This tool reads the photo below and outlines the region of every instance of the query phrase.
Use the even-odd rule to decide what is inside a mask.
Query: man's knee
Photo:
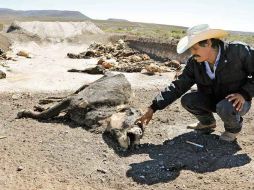
[[[182,96],[181,101],[181,105],[185,108],[187,108],[191,106],[192,105],[192,101],[191,94],[187,93],[189,94],[184,94],[186,95]]]
[[[220,117],[224,117],[234,115],[236,114],[236,111],[234,107],[233,106],[232,102],[229,102],[229,101],[225,99],[223,100],[218,103],[217,102],[216,108],[216,112]]]

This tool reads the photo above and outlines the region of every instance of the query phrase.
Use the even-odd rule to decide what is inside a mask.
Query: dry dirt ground
[[[218,127],[212,135],[202,135],[185,128],[189,122],[195,122],[195,118],[181,107],[179,100],[162,111],[158,111],[151,122],[146,128],[144,137],[141,141],[142,147],[137,150],[130,150],[126,152],[121,152],[108,136],[101,133],[92,132],[63,118],[59,118],[45,121],[38,121],[30,119],[15,119],[17,112],[23,109],[31,109],[37,104],[39,99],[49,96],[63,96],[72,92],[85,82],[89,83],[99,77],[85,74],[67,74],[66,70],[70,68],[82,68],[94,64],[93,62],[86,63],[81,60],[66,60],[66,51],[78,52],[83,47],[47,46],[42,49],[31,42],[30,44],[17,44],[13,49],[17,51],[24,47],[34,54],[31,59],[17,58],[17,62],[8,62],[7,78],[0,81],[0,172],[0,190],[60,190],[129,189],[155,189],[159,190],[174,189],[254,189],[254,152],[253,148],[254,142],[253,118],[254,108],[244,117],[244,127],[238,139],[238,143],[229,143],[218,141],[218,135],[223,131],[222,122],[218,119]],[[130,103],[144,111],[159,90],[170,81],[170,76],[148,76],[131,73],[126,75],[132,85],[135,95]],[[185,142],[190,141],[204,145],[204,148],[199,148]]]
[[[10,43],[8,39],[9,38],[7,38],[4,36],[0,34],[0,39],[1,43],[0,44],[0,48],[4,50],[5,51],[7,51],[10,45]]]
[[[244,128],[238,139],[238,144],[218,141],[218,134],[223,130],[221,121],[215,133],[211,135],[199,135],[186,128],[186,124],[195,120],[192,116],[183,109],[178,101],[166,109],[155,114],[154,119],[146,128],[145,135],[141,141],[143,145],[140,149],[124,152],[120,152],[111,140],[106,135],[93,133],[67,120],[57,119],[40,122],[32,119],[15,119],[16,112],[24,108],[31,108],[38,103],[38,99],[48,96],[50,94],[42,94],[20,93],[18,97],[16,93],[0,93],[0,99],[1,105],[0,134],[6,138],[0,139],[1,144],[0,151],[0,189],[10,190],[19,189],[25,190],[32,189],[134,189],[242,189],[254,189],[253,134],[253,108],[245,117]],[[149,104],[151,100],[158,91],[141,89],[136,91],[136,95],[133,99],[132,104],[143,109]],[[187,140],[204,145],[203,149],[186,143]],[[55,95],[65,95],[65,93]]]

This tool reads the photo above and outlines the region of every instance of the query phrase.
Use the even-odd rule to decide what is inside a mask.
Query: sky
[[[93,19],[103,19],[114,18],[125,19],[131,21],[174,25],[190,27],[199,24],[209,24],[211,28],[218,28],[228,30],[233,30],[254,32],[254,0],[0,0],[0,8],[8,8],[18,10],[48,10],[52,9],[57,10],[73,10],[82,12],[85,15]]]

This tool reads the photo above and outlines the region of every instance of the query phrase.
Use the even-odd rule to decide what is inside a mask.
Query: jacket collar
[[[219,45],[221,49],[221,53],[218,66],[216,70],[216,72],[218,72],[228,64],[227,55],[226,53],[228,48],[228,43],[221,41],[221,43]]]

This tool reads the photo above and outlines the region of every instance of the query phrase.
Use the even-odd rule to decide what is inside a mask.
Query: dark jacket
[[[228,95],[232,93],[238,93],[242,94],[246,101],[250,101],[254,95],[254,49],[247,45],[242,43],[227,43],[221,41],[220,45],[221,49],[221,54],[217,68],[215,72],[215,80],[210,79],[206,72],[206,70],[204,62],[200,63],[196,62],[194,58],[192,57],[189,58],[183,72],[178,79],[174,81],[163,91],[158,94],[153,101],[151,107],[154,111],[163,109],[164,108],[180,97],[185,93],[195,84],[197,84],[198,91],[211,96],[214,97],[215,101],[218,102],[223,99]]]

